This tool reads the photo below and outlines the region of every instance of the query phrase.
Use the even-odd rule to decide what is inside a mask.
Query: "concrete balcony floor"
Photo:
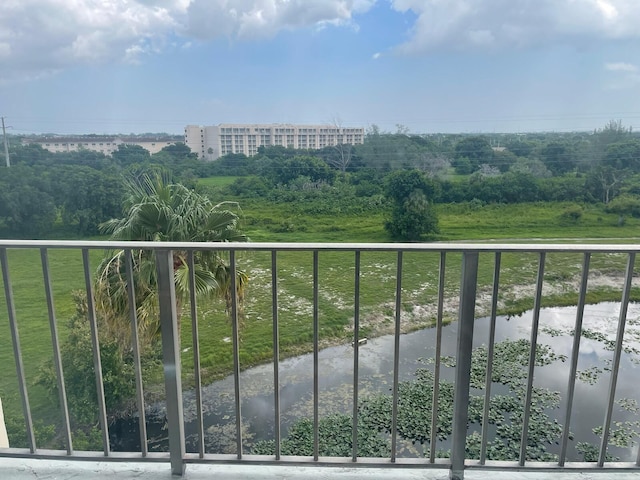
[[[449,471],[445,469],[383,468],[306,467],[294,466],[234,465],[220,465],[188,464],[183,478],[187,480],[209,480],[213,478],[221,480],[301,480],[339,478],[349,480],[369,480],[373,479],[394,480],[449,480]],[[172,476],[168,463],[57,461],[34,459],[0,458],[0,480],[78,480],[83,479],[98,480],[125,479],[148,480],[177,480],[181,477]],[[640,480],[640,471],[622,471],[618,472],[606,471],[554,471],[476,470],[470,469],[465,472],[465,480],[606,480],[611,478],[617,480]]]

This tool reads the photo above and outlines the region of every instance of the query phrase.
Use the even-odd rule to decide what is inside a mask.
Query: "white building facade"
[[[348,128],[331,125],[258,124],[220,124],[216,126],[205,126],[189,125],[185,127],[185,144],[202,160],[213,160],[230,153],[240,153],[250,156],[256,155],[260,146],[280,146],[298,149],[319,149],[340,144],[348,144],[355,145],[364,143],[364,128]]]
[[[43,148],[54,153],[88,150],[104,153],[106,155],[110,155],[117,150],[119,145],[137,145],[146,149],[151,155],[160,152],[164,147],[175,144],[183,140],[181,136],[163,137],[126,137],[104,136],[87,135],[87,136],[68,137],[58,136],[41,136],[33,138],[26,138],[22,140],[22,144],[38,144]]]

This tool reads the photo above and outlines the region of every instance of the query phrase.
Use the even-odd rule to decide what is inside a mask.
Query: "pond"
[[[615,340],[620,303],[601,303],[586,306],[583,327],[585,333],[581,341],[571,429],[575,436],[570,443],[569,460],[581,460],[574,448],[577,442],[588,442],[598,446],[600,440],[591,430],[603,423],[610,379],[609,365],[614,355],[606,341]],[[273,438],[274,426],[273,386],[273,364],[266,364],[241,372],[243,439],[245,448],[249,451],[254,441]],[[319,353],[320,416],[338,412],[350,413],[352,409],[353,349],[350,345],[325,348]],[[206,452],[211,453],[235,453],[235,416],[233,396],[233,376],[203,387],[205,436]],[[311,418],[313,414],[313,357],[309,354],[280,361],[280,393],[283,436],[292,423],[303,417]],[[622,356],[617,389],[614,422],[635,422],[640,390],[638,379],[640,350],[640,304],[629,304],[624,342],[628,351]],[[372,339],[360,347],[359,398],[378,393],[389,393],[392,385],[394,340],[393,335]],[[538,343],[549,345],[557,355],[571,356],[576,307],[544,308],[541,312]],[[412,380],[417,368],[433,368],[423,361],[435,356],[436,329],[426,329],[401,336],[400,380]],[[562,423],[566,406],[564,402],[568,381],[569,361],[535,369],[535,385],[560,392],[563,402],[550,413]],[[531,331],[532,311],[516,317],[501,316],[497,318],[496,343],[508,339],[529,338]],[[114,450],[139,450],[137,422],[133,419],[113,425],[110,430]],[[155,405],[149,410],[149,450],[166,450],[166,432],[163,428],[162,405]],[[184,393],[187,451],[197,451],[195,396],[192,390]],[[457,335],[457,322],[443,327],[442,356],[454,355]],[[489,343],[489,318],[480,318],[475,321],[474,347]],[[635,460],[637,447],[611,448],[611,453],[624,461]],[[453,368],[443,368],[443,378],[452,378]]]

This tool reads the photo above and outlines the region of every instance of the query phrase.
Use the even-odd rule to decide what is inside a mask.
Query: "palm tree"
[[[102,231],[111,234],[111,240],[144,241],[208,242],[247,241],[247,237],[239,229],[239,216],[231,209],[239,207],[233,201],[214,204],[207,198],[179,184],[170,183],[166,175],[158,174],[152,175],[144,174],[138,178],[127,180],[127,196],[124,203],[125,217],[118,219],[113,219],[100,225]],[[129,328],[126,268],[124,249],[108,253],[100,264],[96,281],[96,304],[105,314],[108,332],[120,341],[122,346],[129,345]],[[157,277],[153,251],[133,250],[134,286],[141,341],[142,345],[150,345],[159,334],[159,325],[157,307]],[[220,297],[225,299],[228,311],[232,302],[231,281],[231,270],[227,260],[220,251],[203,250],[194,253],[194,270],[196,294],[202,297]],[[189,299],[189,270],[186,251],[173,251],[173,260],[178,318],[178,332],[180,327],[181,308]],[[249,277],[239,269],[236,274],[237,295],[241,301]]]

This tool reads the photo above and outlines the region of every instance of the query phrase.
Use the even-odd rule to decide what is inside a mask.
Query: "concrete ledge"
[[[183,479],[188,480],[209,480],[213,478],[224,480],[297,480],[323,479],[337,478],[349,480],[371,480],[372,478],[386,480],[449,480],[449,470],[405,468],[365,468],[247,465],[188,464]],[[150,480],[178,480],[182,477],[171,476],[169,463],[131,462],[99,462],[33,459],[0,458],[0,480],[32,480],[45,478],[49,480],[73,480],[88,478],[92,480],[123,479]],[[558,480],[640,480],[640,472],[616,471],[559,471],[549,472],[490,470],[465,470],[465,480],[541,480],[545,479]]]

